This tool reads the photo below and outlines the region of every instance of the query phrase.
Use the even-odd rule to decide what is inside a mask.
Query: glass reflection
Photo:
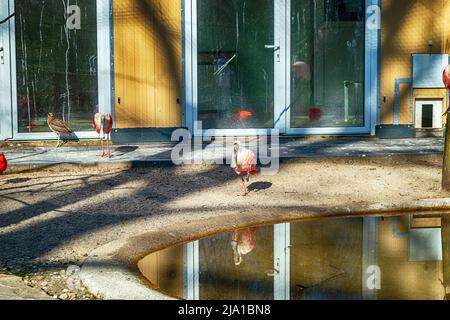
[[[244,256],[249,254],[255,249],[256,245],[256,234],[257,228],[250,228],[242,230],[237,230],[232,233],[231,247],[232,247],[235,265],[238,266],[242,264]]]
[[[362,219],[348,219],[337,221],[333,220],[308,222],[291,224],[291,254],[290,258],[291,274],[291,298],[295,300],[316,300],[329,299],[333,300],[356,299],[362,299],[362,270],[363,256],[361,248],[362,242]]]
[[[96,1],[88,0],[77,0],[76,5],[80,8],[79,23],[73,30],[66,23],[68,1],[52,0],[41,1],[33,0],[15,0],[16,19],[15,17],[16,40],[18,124],[19,132],[48,132],[47,119],[47,113],[51,112],[68,123],[71,128],[78,131],[92,130],[91,121],[98,104],[97,65],[97,32]]]
[[[291,83],[291,128],[336,127],[364,127],[364,44],[365,40],[364,31],[364,0],[292,0],[291,5],[291,64],[292,68]]]
[[[245,1],[235,0],[198,0],[198,31],[198,119],[203,122],[204,129],[234,129],[273,128],[274,107],[273,103],[274,79],[274,58],[273,49],[266,49],[265,45],[274,43],[274,0]]]
[[[187,277],[186,267],[188,260],[197,266],[196,282],[192,282],[198,291],[201,300],[215,300],[230,299],[251,300],[255,299],[268,300],[274,299],[278,282],[288,283],[290,294],[283,299],[302,300],[359,300],[363,299],[398,300],[435,300],[450,299],[450,215],[415,214],[388,218],[360,218],[323,220],[286,224],[286,233],[275,232],[274,226],[238,230],[198,241],[198,254],[186,255],[186,246],[180,246],[150,255],[139,263],[139,268],[155,287],[176,297],[183,298],[183,277]],[[290,250],[274,250],[284,243],[286,234],[290,234]],[[285,276],[276,269],[280,265],[290,265],[290,274]],[[161,259],[162,253],[167,258]],[[277,257],[273,252],[279,252]]]
[[[273,268],[273,262],[274,256],[273,251],[274,241],[273,226],[268,227],[254,228],[239,230],[216,237],[203,240],[199,242],[199,277],[200,299],[205,300],[218,300],[222,299],[233,300],[273,300],[273,278],[266,276]],[[218,291],[218,287],[226,289]]]

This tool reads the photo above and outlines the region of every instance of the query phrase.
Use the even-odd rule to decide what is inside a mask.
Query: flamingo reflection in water
[[[234,260],[234,264],[237,266],[241,265],[243,261],[243,256],[247,255],[255,249],[256,245],[256,236],[257,228],[249,228],[245,229],[233,231],[232,236],[231,246],[233,251]]]

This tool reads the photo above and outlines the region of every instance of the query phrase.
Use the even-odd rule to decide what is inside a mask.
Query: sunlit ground
[[[448,195],[440,191],[441,161],[440,157],[399,158],[322,160],[314,159],[283,164],[276,176],[256,176],[250,182],[251,194],[247,197],[240,197],[240,180],[229,167],[209,166],[135,169],[122,171],[113,171],[93,169],[74,169],[67,171],[52,170],[0,176],[0,269],[18,270],[34,266],[47,270],[61,270],[72,264],[81,265],[91,251],[102,245],[117,239],[149,231],[170,230],[171,226],[187,225],[199,221],[207,228],[211,218],[221,217],[238,225],[240,220],[251,214],[258,219],[270,219],[278,207],[302,207],[306,208],[348,206],[390,201],[404,201],[434,198],[444,198]]]

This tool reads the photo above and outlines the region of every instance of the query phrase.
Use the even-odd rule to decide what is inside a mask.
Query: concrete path
[[[439,154],[443,152],[444,138],[425,138],[390,140],[384,140],[372,138],[333,138],[293,139],[281,141],[279,151],[281,159],[343,157],[360,157],[402,155],[416,155]],[[94,146],[64,147],[57,150],[50,148],[35,148],[19,147],[0,150],[5,153],[10,166],[51,166],[57,164],[93,165],[106,163],[119,164],[139,164],[167,162],[172,164],[171,155],[175,144],[150,144],[146,145],[126,146],[114,146],[112,158],[108,159],[98,157],[99,149]],[[222,163],[224,158],[228,158],[231,153],[232,143],[225,143],[220,140],[206,145],[198,145],[194,151],[185,153],[184,160],[187,164],[193,160]]]
[[[53,300],[52,298],[41,291],[30,287],[25,284],[21,278],[15,276],[7,275],[0,275],[0,301],[9,300]]]

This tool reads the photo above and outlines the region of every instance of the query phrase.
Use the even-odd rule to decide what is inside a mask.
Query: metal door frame
[[[274,283],[274,300],[288,301],[291,299],[290,294],[290,250],[291,246],[290,227],[290,223],[283,224],[278,224],[274,226],[274,268],[275,272]]]
[[[10,58],[10,41],[9,39],[10,35],[9,31],[12,18],[6,22],[0,25],[0,49],[3,49],[0,53],[1,57],[0,66],[0,134],[0,140],[5,140],[13,138],[11,96]],[[10,15],[11,10],[10,9],[8,0],[0,0],[0,20],[2,20]]]

